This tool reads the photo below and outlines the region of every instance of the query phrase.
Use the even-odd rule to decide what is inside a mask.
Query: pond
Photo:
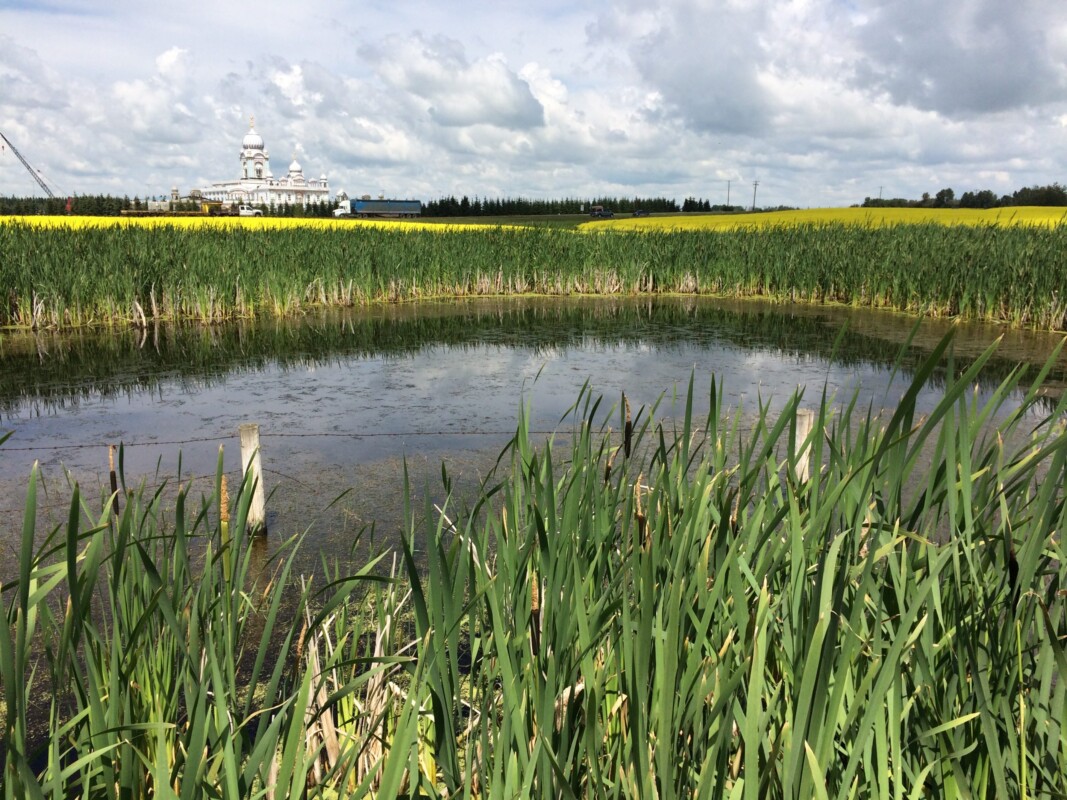
[[[556,428],[585,385],[616,409],[624,391],[634,410],[660,400],[657,416],[668,416],[683,402],[691,375],[695,383],[696,411],[706,411],[711,376],[722,384],[726,407],[754,413],[760,400],[777,409],[800,387],[809,405],[817,405],[823,390],[843,401],[857,393],[864,406],[891,407],[910,381],[912,368],[955,326],[954,350],[961,366],[1003,335],[997,356],[986,366],[978,390],[987,393],[1019,363],[1042,364],[1061,336],[928,320],[916,328],[914,318],[874,311],[690,298],[489,300],[349,309],[291,319],[73,332],[5,333],[0,338],[0,430],[13,433],[0,450],[0,478],[4,491],[0,553],[16,548],[27,474],[36,460],[44,478],[42,526],[65,520],[71,479],[90,495],[107,494],[108,446],[122,444],[126,481],[151,486],[179,480],[209,494],[220,450],[231,481],[240,479],[238,425],[249,422],[260,424],[270,531],[286,536],[309,527],[311,549],[342,553],[362,527],[374,521],[386,537],[400,525],[404,463],[415,486],[440,484],[440,464],[475,481],[486,473],[514,430],[522,402],[531,405],[531,428],[546,434]],[[919,400],[920,409],[932,409],[940,393],[936,376]],[[1056,392],[1067,375],[1067,365],[1060,361],[1047,385]]]

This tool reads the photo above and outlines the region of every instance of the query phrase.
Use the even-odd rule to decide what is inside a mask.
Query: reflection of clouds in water
[[[603,396],[600,414],[607,415],[625,391],[633,410],[659,402],[658,416],[680,414],[692,375],[696,414],[706,413],[712,375],[723,392],[725,409],[754,413],[760,402],[780,409],[799,386],[804,388],[804,405],[818,405],[824,390],[840,404],[859,392],[862,405],[893,406],[906,387],[909,373],[901,372],[890,385],[891,370],[881,353],[887,346],[865,346],[863,337],[849,337],[842,359],[830,363],[834,328],[776,316],[729,313],[709,309],[707,316],[676,315],[657,328],[624,320],[621,332],[592,333],[584,321],[550,315],[527,330],[516,329],[505,314],[496,328],[473,319],[448,322],[449,340],[419,338],[441,332],[417,326],[401,338],[390,325],[364,327],[368,342],[355,351],[308,351],[314,341],[293,327],[294,351],[281,351],[268,338],[258,358],[227,373],[214,368],[200,375],[171,370],[152,373],[151,391],[125,390],[104,395],[87,392],[66,400],[59,384],[50,385],[53,398],[44,416],[33,415],[31,404],[7,416],[17,435],[11,445],[26,445],[27,452],[4,452],[0,474],[26,474],[34,456],[96,470],[102,461],[99,455],[66,448],[91,443],[100,448],[118,441],[148,445],[127,450],[130,474],[153,470],[157,459],[175,456],[177,448],[151,443],[216,437],[217,441],[183,446],[188,466],[197,473],[212,472],[219,442],[226,441],[226,462],[237,459],[236,428],[245,421],[263,425],[265,458],[280,468],[307,458],[343,468],[401,454],[451,452],[485,444],[468,433],[513,431],[521,404],[529,403],[535,430],[555,427],[588,381],[592,397]],[[940,393],[936,385],[919,396],[919,410],[930,409]],[[382,340],[394,344],[391,350],[374,350]],[[111,379],[133,374],[120,368]],[[39,382],[39,374],[27,367],[26,373]]]
[[[837,365],[888,364],[896,359],[899,346],[909,336],[910,322],[895,315],[862,310],[684,298],[631,301],[618,298],[608,300],[480,301],[418,304],[403,308],[349,309],[296,320],[242,321],[222,326],[161,326],[153,328],[151,348],[144,348],[141,337],[130,331],[69,335],[49,331],[5,340],[4,370],[0,372],[0,411],[16,417],[32,403],[46,409],[98,395],[113,397],[179,384],[194,392],[226,379],[229,374],[278,368],[309,375],[308,366],[346,365],[357,359],[402,361],[415,354],[445,347],[460,349],[478,359],[486,346],[526,349],[566,358],[571,348],[604,354],[655,350],[662,357],[678,351],[693,354],[696,362],[711,354],[710,372],[730,374],[730,346],[746,352],[767,351],[784,364],[791,357],[799,364],[814,364],[832,357]],[[1017,361],[1010,353],[1028,352],[1040,361],[1060,338],[1014,331],[1007,336],[1020,340],[1005,350],[1006,358],[992,361],[983,372],[983,382],[996,384]],[[953,347],[977,355],[1002,329],[985,326],[949,325],[957,334]],[[925,342],[920,351],[933,347],[947,328],[945,322],[923,321],[916,340]],[[836,333],[846,324],[850,332],[843,340]],[[904,359],[907,365],[916,365],[914,352]],[[51,354],[42,363],[40,352]]]
[[[535,368],[532,374],[536,374],[537,369],[548,362],[566,358],[570,348],[563,348],[553,345],[532,348],[532,351],[526,359],[526,365],[524,369],[528,371],[532,364]]]

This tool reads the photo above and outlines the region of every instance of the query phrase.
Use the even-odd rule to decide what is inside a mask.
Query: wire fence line
[[[452,429],[394,431],[346,432],[273,432],[260,430],[260,439],[298,439],[331,438],[359,440],[365,439],[462,436],[473,437],[478,436],[503,438],[516,435],[513,429]],[[162,447],[204,443],[225,443],[240,439],[240,432],[158,441],[120,441],[122,448]],[[0,446],[0,454],[20,452],[59,452],[110,448],[114,444],[105,441],[64,444],[49,444],[29,446],[10,446],[10,441]],[[189,484],[200,481],[214,480],[216,472],[197,475],[155,474],[156,482],[143,484],[146,490],[153,491],[169,484]],[[37,511],[50,511],[69,509],[70,496],[50,502],[37,502]],[[548,436],[564,433],[562,428],[529,431],[531,435]],[[296,477],[265,466],[262,471],[301,483]],[[60,480],[61,490],[46,490],[46,495],[59,494],[62,489],[71,489],[65,473]],[[25,509],[20,507],[0,507],[0,514],[22,514]],[[91,467],[83,466],[77,469],[106,476],[109,471],[105,466],[95,470]],[[239,467],[230,472],[242,472]],[[89,498],[83,494],[83,501]]]
[[[152,483],[144,482],[143,489],[147,492],[153,492],[167,485],[182,485],[189,486],[196,482],[205,481],[214,481],[218,475],[215,471],[210,473],[178,475],[179,474],[154,474],[157,481]],[[51,502],[41,502],[39,497],[36,507],[38,511],[67,510],[70,506],[70,495]],[[286,472],[265,466],[263,472],[306,486],[312,485]],[[0,514],[22,514],[25,510],[24,506],[16,507],[0,507]],[[142,483],[138,481],[127,485],[127,490],[142,488]],[[236,467],[226,471],[226,474],[240,473],[241,469]],[[74,490],[72,485],[63,482],[60,489]],[[46,490],[46,495],[60,494],[60,490]],[[93,499],[83,492],[82,502]],[[99,474],[104,477],[108,470],[103,470]],[[119,496],[123,499],[123,492],[120,487]]]
[[[510,437],[515,435],[515,429],[499,430],[474,430],[470,429],[452,430],[416,430],[396,432],[381,431],[363,432],[259,432],[260,439],[297,439],[330,438],[363,439],[386,438],[462,436]],[[240,439],[240,432],[174,440],[131,442],[120,441],[123,448],[177,446],[188,444],[211,442],[222,443]],[[105,449],[113,446],[107,442],[43,445],[20,447],[0,445],[0,455],[6,452],[63,451],[74,450]],[[157,482],[143,484],[144,490],[155,491],[167,485],[190,485],[195,482],[214,480],[217,474],[213,472],[195,475],[188,475],[154,473]],[[70,499],[69,495],[54,502],[37,502],[38,511],[51,511],[70,508]],[[262,471],[298,483],[309,485],[294,476],[269,467],[263,467]],[[530,435],[549,436],[567,433],[564,428],[529,430]],[[0,514],[23,514],[25,509],[20,507],[0,507]],[[110,470],[105,468],[79,467],[105,477]],[[143,476],[129,485],[142,486]],[[243,468],[237,467],[227,471],[231,473],[241,473]],[[62,488],[72,488],[69,483],[61,480]],[[46,496],[60,492],[46,490]],[[83,494],[83,501],[89,498]],[[605,426],[605,432],[611,429]]]
[[[159,475],[159,482],[150,484],[146,482],[144,486],[146,491],[154,491],[164,486],[178,481],[187,484],[203,480],[214,480],[216,472],[197,475]],[[69,510],[71,498],[69,495],[52,502],[41,502],[39,495],[36,505],[37,511]],[[23,514],[25,510],[24,506],[0,508],[0,515],[7,514]],[[95,495],[91,496],[82,492],[82,502],[90,501]],[[59,490],[51,490],[45,489],[46,495],[59,494]],[[73,486],[63,483],[61,488],[73,491]],[[123,498],[123,493],[120,488],[119,497]],[[140,487],[139,481],[135,486]]]
[[[459,430],[402,431],[398,432],[377,431],[369,432],[333,432],[293,433],[261,431],[260,438],[344,438],[353,439],[457,436],[513,436],[516,430],[477,430],[463,429]],[[239,438],[239,433],[234,433],[176,440],[133,442],[119,440],[124,448],[169,446],[209,442],[222,442]],[[91,449],[112,446],[109,442],[26,446],[0,446],[0,452],[30,452],[46,450],[53,451]],[[549,435],[560,432],[556,430],[532,430],[528,433],[535,435]]]
[[[297,433],[291,432],[260,432],[260,438],[291,439],[332,438],[345,438],[349,439],[460,436],[480,436],[509,437],[514,435],[515,430],[447,430],[355,433],[339,432]],[[135,442],[120,442],[124,448],[174,446],[197,443],[214,442],[223,443],[240,438],[239,433],[223,434],[174,440]],[[106,449],[112,445],[106,442],[56,445],[43,445],[19,447],[0,445],[0,454],[7,452],[25,452]],[[144,484],[145,490],[154,491],[168,484],[190,484],[197,481],[214,480],[216,472],[196,475],[185,475],[169,474],[157,475],[158,482]],[[66,497],[52,502],[37,502],[38,511],[51,511],[69,508],[70,498]],[[302,482],[292,476],[266,466],[262,471],[290,480]],[[0,507],[0,514],[22,514],[25,509],[20,507]],[[558,430],[534,430],[529,433],[536,435],[551,435],[559,432]],[[108,470],[103,467],[96,471],[101,475],[106,475]],[[63,481],[62,488],[73,488]],[[230,471],[239,472],[239,468]]]

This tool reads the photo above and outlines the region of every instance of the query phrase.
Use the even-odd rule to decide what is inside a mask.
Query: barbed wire
[[[387,432],[325,432],[305,433],[268,432],[261,429],[259,438],[348,438],[352,439],[431,436],[513,436],[516,430],[442,430]],[[119,440],[124,448],[141,447],[169,446],[208,442],[221,442],[239,438],[238,433],[174,440],[135,442]],[[4,445],[0,447],[0,453],[11,452],[57,451],[102,448],[112,446],[109,442],[43,445],[21,447]],[[532,430],[527,433],[533,435],[550,435],[561,431],[557,430]]]
[[[510,437],[515,435],[515,430],[465,430],[457,430],[349,433],[343,432],[294,433],[290,432],[260,432],[260,438],[348,438],[353,439],[399,437],[442,436],[483,436]],[[183,439],[145,442],[130,442],[120,441],[124,448],[171,446],[207,442],[223,442],[239,438],[239,433]],[[0,446],[0,454],[7,452],[63,451],[69,450],[102,449],[110,447],[110,442],[18,447]],[[217,476],[215,472],[196,475],[163,475],[158,483],[144,483],[143,490],[152,491],[173,483],[189,484],[195,481],[212,480]],[[70,508],[70,496],[51,503],[37,503],[37,511],[51,511]],[[307,485],[293,476],[268,467],[263,467],[263,472],[277,475],[288,480]],[[528,434],[540,436],[560,433],[560,429],[550,430],[531,430]],[[24,513],[24,507],[0,508],[0,514]],[[102,467],[95,473],[101,477],[109,471]],[[140,482],[128,485],[128,489],[141,488]],[[228,472],[239,473],[241,469],[235,468]],[[64,482],[62,488],[71,489]],[[89,498],[83,494],[83,501]]]
[[[102,442],[91,443],[44,445],[22,447],[0,446],[0,453],[9,452],[28,452],[48,450],[54,451],[102,448],[110,447],[112,443]],[[206,437],[197,437],[188,439],[152,442],[127,442],[120,440],[122,447],[161,446],[179,445],[191,443],[219,441],[238,438],[237,434]]]
[[[187,486],[195,482],[209,479],[214,480],[216,473],[207,473],[198,475],[162,475],[159,482],[150,484],[146,482],[143,487],[144,491],[149,492],[156,490],[168,484],[179,483]],[[35,506],[38,511],[48,511],[60,509],[69,510],[73,487],[63,482],[59,490],[44,489],[45,495],[60,494],[61,490],[67,490],[68,494],[54,502],[45,503],[38,501]],[[25,510],[24,506],[0,508],[0,514],[22,514]],[[94,501],[96,497],[95,491],[90,495],[82,491],[80,500],[84,503]],[[126,491],[133,491],[142,488],[140,482],[127,484]],[[125,500],[125,494],[120,487],[119,496],[121,500]],[[238,469],[229,471],[237,473]],[[75,481],[79,485],[81,489],[81,482]],[[98,474],[103,475],[106,469]],[[270,471],[264,468],[264,472]]]

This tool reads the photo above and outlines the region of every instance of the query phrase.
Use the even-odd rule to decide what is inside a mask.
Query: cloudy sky
[[[211,0],[0,0],[0,129],[59,193],[154,195],[239,177],[239,143],[253,114],[278,176],[295,155],[308,175],[328,174],[333,189],[427,200],[444,196],[695,196],[749,204],[756,180],[758,205],[843,206],[871,197],[914,197],[946,187],[1004,193],[1028,185],[1067,181],[1067,1],[1051,0],[618,0],[612,3],[483,0]],[[41,192],[7,147],[0,154],[0,195],[27,195]]]

